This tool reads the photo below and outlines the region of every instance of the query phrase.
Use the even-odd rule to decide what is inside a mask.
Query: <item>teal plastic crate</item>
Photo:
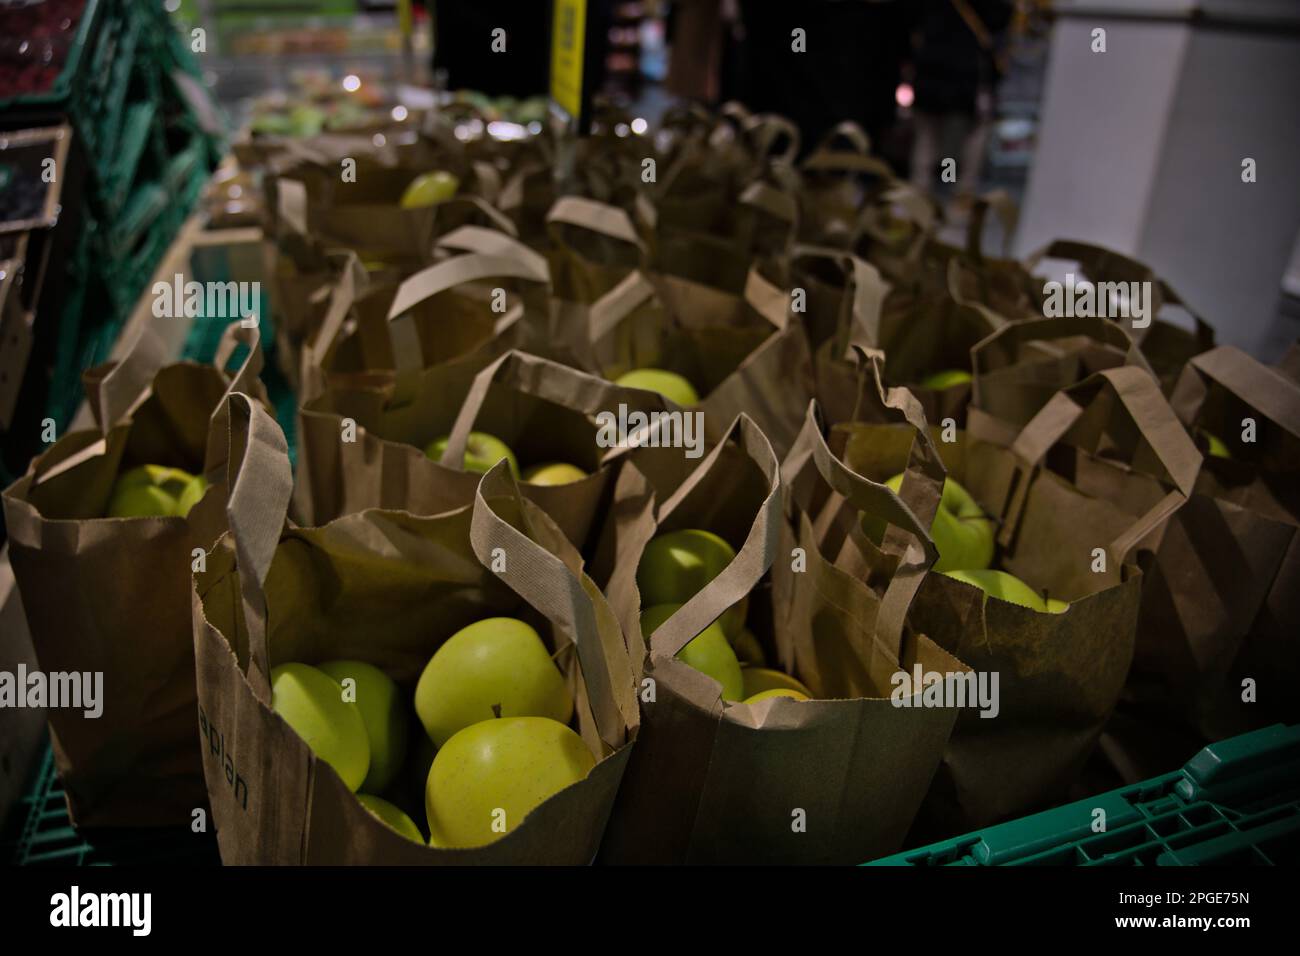
[[[1074,803],[946,841],[877,860],[867,865],[908,866],[1186,866],[1209,865],[1262,866],[1300,864],[1300,726],[1277,725],[1207,746],[1178,771]],[[1093,831],[1098,809],[1105,812],[1105,831]]]
[[[194,865],[217,865],[220,859],[214,832],[196,833],[187,827],[102,830],[87,834],[73,828],[68,818],[65,795],[54,764],[52,752],[47,744],[31,786],[14,811],[15,829],[6,836],[3,846],[10,864],[25,866]]]

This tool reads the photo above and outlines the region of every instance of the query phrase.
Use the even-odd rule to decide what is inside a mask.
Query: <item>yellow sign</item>
[[[586,0],[555,0],[552,37],[551,80],[551,98],[575,122],[581,114],[585,28]]]

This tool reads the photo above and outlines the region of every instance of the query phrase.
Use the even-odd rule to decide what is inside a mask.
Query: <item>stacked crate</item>
[[[58,178],[57,220],[23,235],[26,257],[21,263],[22,301],[27,304],[31,347],[23,369],[20,395],[8,426],[0,428],[0,478],[20,474],[31,456],[42,449],[42,423],[50,418],[61,435],[81,402],[80,373],[106,357],[116,335],[199,196],[220,152],[219,136],[194,57],[158,0],[44,0],[36,4],[0,9],[0,139],[9,131],[67,125],[72,143]]]

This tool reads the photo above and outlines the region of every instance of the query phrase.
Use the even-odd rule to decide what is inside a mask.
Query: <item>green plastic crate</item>
[[[103,830],[92,833],[82,833],[73,828],[68,818],[65,795],[54,765],[52,751],[46,746],[30,789],[14,809],[15,831],[7,835],[4,848],[10,864],[26,866],[91,866],[157,864],[180,865],[217,865],[220,859],[214,832],[195,833],[187,827]]]
[[[910,866],[1014,866],[1033,865],[1100,866],[1292,865],[1300,863],[1300,726],[1277,725],[1207,746],[1178,771],[1048,811],[872,862],[867,865]],[[1105,811],[1105,832],[1093,832],[1097,809]]]

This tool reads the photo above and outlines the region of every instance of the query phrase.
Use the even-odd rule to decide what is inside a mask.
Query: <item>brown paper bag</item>
[[[720,439],[721,429],[743,412],[750,414],[779,452],[789,448],[801,425],[804,406],[813,394],[812,364],[804,329],[789,317],[789,296],[754,268],[740,297],[671,276],[635,273],[587,310],[592,362],[600,374],[612,380],[635,368],[661,367],[684,376],[696,388],[711,444]]]
[[[800,149],[799,130],[787,119],[773,115],[754,116],[737,104],[725,104],[713,126],[677,138],[670,153],[662,158],[656,185],[641,212],[651,214],[646,226],[654,233],[652,248],[656,268],[673,271],[665,262],[674,261],[690,265],[685,257],[674,257],[671,248],[662,251],[671,260],[658,260],[659,249],[691,238],[716,237],[722,247],[735,246],[740,259],[745,262],[776,244],[784,246],[792,240],[797,216],[797,177],[792,164]]]
[[[970,421],[995,419],[1006,427],[1021,428],[1036,415],[1059,390],[1075,385],[1098,371],[1129,364],[1151,375],[1155,375],[1140,350],[1119,324],[1100,318],[1056,317],[1009,323],[994,331],[970,350],[973,376]]]
[[[950,472],[1000,523],[998,565],[1046,595],[1071,602],[1062,614],[1039,613],[1004,602],[988,600],[977,589],[938,574],[928,577],[912,610],[912,623],[976,669],[999,673],[1001,709],[994,719],[963,712],[910,843],[942,838],[1058,803],[1080,772],[1118,700],[1133,656],[1142,577],[1137,568],[1157,546],[1170,517],[1185,503],[1193,488],[1200,459],[1163,399],[1153,377],[1134,366],[1109,368],[1058,394],[1003,448],[970,432],[947,451]],[[1157,497],[1135,515],[1106,496],[1091,495],[1047,467],[1053,450],[1068,446],[1106,456],[1110,469],[1140,468],[1160,478]],[[885,442],[867,430],[850,436],[845,461],[865,474],[897,473],[899,463],[878,460]]]
[[[1137,650],[1125,702],[1134,715],[1147,715],[1154,722],[1185,724],[1206,743],[1275,723],[1300,721],[1295,687],[1300,678],[1300,654],[1291,609],[1300,581],[1300,500],[1295,479],[1300,472],[1300,387],[1235,348],[1220,347],[1194,357],[1184,371],[1170,399],[1180,419],[1194,435],[1224,436],[1233,458],[1207,456],[1191,499],[1172,519],[1145,582]],[[1254,421],[1255,443],[1240,442],[1244,421]],[[1250,680],[1253,700],[1244,702],[1246,680]]]
[[[491,249],[444,259],[413,274],[394,287],[367,290],[347,272],[336,286],[316,335],[303,352],[300,396],[304,407],[328,388],[370,388],[379,383],[393,387],[399,395],[410,392],[420,374],[437,368],[446,374],[449,389],[463,388],[471,376],[521,340],[523,323],[534,329],[544,327],[549,274],[543,258],[505,236],[496,239],[491,231],[470,228],[453,232],[446,238],[456,245]]]
[[[1094,283],[1121,282],[1141,282],[1151,284],[1151,315],[1149,324],[1138,328],[1131,319],[1118,320],[1140,349],[1160,381],[1165,392],[1169,394],[1187,362],[1193,357],[1215,347],[1214,329],[1147,265],[1108,249],[1076,240],[1058,240],[1030,255],[1024,265],[1031,271],[1044,257],[1077,262],[1083,274]],[[1159,317],[1164,305],[1179,307],[1186,311],[1193,324],[1191,329]]]
[[[469,223],[514,233],[514,224],[488,201],[499,189],[499,176],[489,164],[471,162],[460,152],[450,152],[419,138],[407,146],[374,145],[369,140],[353,137],[321,137],[293,146],[293,158],[272,170],[266,181],[267,207],[272,210],[271,233],[282,240],[295,234],[352,250],[365,261],[393,262],[409,272],[429,262],[435,237]],[[439,168],[456,175],[462,184],[456,196],[433,206],[403,210],[398,203],[409,184],[420,175]]]
[[[485,476],[471,505],[423,519],[404,512],[368,510],[313,529],[284,527],[292,482],[282,433],[243,395],[230,399],[230,534],[219,541],[205,572],[195,575],[192,596],[200,749],[223,861],[228,864],[586,864],[593,858],[638,727],[633,672],[616,619],[558,528],[519,495],[502,467]],[[550,641],[573,689],[578,729],[598,761],[590,775],[544,802],[499,840],[481,848],[435,849],[404,839],[365,810],[332,769],[270,708],[269,673],[279,662],[358,658],[382,668],[408,692],[441,641],[475,620],[502,615],[525,615]],[[507,555],[506,571],[498,577],[487,570],[497,548]]]
[[[859,863],[900,837],[915,806],[905,807],[909,786],[919,800],[951,724],[952,716],[914,711],[923,738],[937,729],[939,740],[919,742],[917,751],[899,752],[899,738],[879,736],[880,722],[906,713],[858,689],[853,699],[800,702],[778,699],[752,704],[722,702],[719,684],[676,659],[675,654],[724,610],[751,593],[779,550],[786,563],[782,536],[780,471],[770,445],[751,421],[741,415],[712,454],[661,504],[637,464],[626,467],[612,520],[618,558],[606,590],[628,633],[648,648],[642,688],[642,731],[602,849],[602,860],[614,863]],[[652,635],[640,632],[636,569],[645,546],[656,533],[686,527],[707,527],[739,546],[734,562]],[[818,627],[818,639],[845,642],[870,655],[860,628],[870,629],[880,603],[874,596],[860,598]],[[829,663],[830,649],[813,648],[808,664]],[[891,789],[890,773],[898,770],[907,779],[900,791]],[[829,694],[841,688],[834,670],[824,673]],[[750,623],[765,615],[755,591]],[[811,621],[796,636],[806,646]],[[809,575],[821,565],[810,555]],[[777,605],[770,626],[783,613]],[[797,656],[788,646],[782,656]]]
[[[972,389],[968,383],[941,389],[920,386],[929,374],[949,370],[970,371],[972,348],[1007,323],[1005,319],[986,306],[962,299],[956,284],[956,260],[950,261],[951,288],[931,293],[891,288],[875,267],[853,256],[804,247],[795,261],[796,286],[807,289],[809,308],[804,320],[822,336],[829,325],[835,330],[815,347],[815,365],[819,401],[833,423],[863,418],[864,411],[877,407],[868,397],[859,393],[860,375],[851,358],[851,345],[883,350],[890,358],[885,370],[889,385],[906,385],[921,403],[928,421],[936,423],[952,420],[958,428],[964,426]],[[839,273],[839,281],[826,279]]]
[[[148,328],[122,361],[90,370],[84,375],[88,399],[99,428],[68,432],[2,495],[13,569],[39,664],[52,684],[57,673],[102,675],[98,717],[86,718],[84,708],[48,709],[53,750],[74,824],[82,827],[187,824],[207,800],[189,726],[194,702],[193,654],[185,590],[192,563],[224,530],[222,476],[215,471],[224,428],[220,413],[224,394],[238,387],[266,401],[257,377],[263,364],[257,332],[232,324],[218,350],[216,367],[183,362],[166,366],[163,341]],[[144,463],[171,465],[207,474],[214,485],[186,518],[103,518],[118,473]],[[231,377],[222,370],[240,341],[251,347],[243,366]]]
[[[644,412],[674,411],[659,394],[620,387],[567,366],[512,350],[466,381],[452,379],[444,368],[427,370],[416,378],[411,395],[399,397],[384,389],[333,390],[303,409],[300,420],[297,506],[305,521],[317,525],[365,508],[401,509],[417,514],[433,514],[469,503],[480,478],[460,466],[470,430],[485,431],[502,439],[515,453],[521,467],[562,460],[589,472],[586,479],[562,486],[522,485],[524,495],[545,510],[578,547],[583,546],[613,491],[614,465],[627,447],[601,448],[600,412],[619,416],[620,408]],[[423,449],[441,436],[451,436],[442,461],[429,460]],[[355,441],[345,441],[345,419],[355,423]]]
[[[346,281],[351,282],[353,291],[368,288],[371,278],[354,253],[325,253],[316,243],[298,242],[278,244],[267,241],[263,245],[264,272],[271,277],[269,292],[271,309],[275,322],[276,361],[281,372],[296,391],[301,387],[302,348],[313,339],[326,317],[331,299],[339,285]],[[345,280],[344,276],[349,270],[352,274]]]
[[[858,124],[847,120],[829,130],[799,166],[802,182],[799,194],[799,242],[847,251],[858,245],[864,224],[862,209],[896,184],[894,173],[886,162],[872,155],[870,139]]]

